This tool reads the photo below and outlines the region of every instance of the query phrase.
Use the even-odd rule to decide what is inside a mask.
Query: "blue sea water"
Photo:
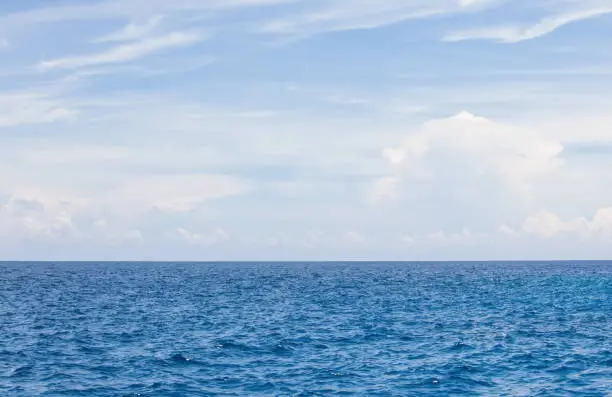
[[[0,264],[0,396],[479,396],[612,396],[612,262],[566,263],[267,263],[8,263]]]

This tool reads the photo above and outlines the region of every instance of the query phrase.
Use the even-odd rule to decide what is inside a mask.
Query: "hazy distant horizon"
[[[58,260],[46,259],[44,260],[0,260],[0,264],[97,264],[208,264],[289,264],[336,264],[340,265],[345,264],[405,264],[409,265],[428,264],[506,264],[510,265],[515,264],[534,264],[538,265],[555,264],[599,264],[612,263],[612,259],[562,259],[502,260],[498,259],[492,260],[386,260],[362,259],[337,259],[325,260],[323,259],[311,260],[304,259],[300,260],[282,260],[278,259],[270,260],[263,259],[243,260],[190,260],[186,259],[176,260],[165,259],[161,260],[143,259],[105,260],[95,260],[91,259],[85,260]]]

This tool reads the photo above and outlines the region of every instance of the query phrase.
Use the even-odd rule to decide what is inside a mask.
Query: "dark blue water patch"
[[[612,262],[539,263],[284,263],[0,263],[0,396],[351,396],[438,396],[442,395],[491,396],[606,396],[612,394]]]

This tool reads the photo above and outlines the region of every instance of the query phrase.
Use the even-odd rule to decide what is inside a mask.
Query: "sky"
[[[465,260],[608,259],[612,257],[612,55],[612,0],[10,0],[0,2],[0,260]]]

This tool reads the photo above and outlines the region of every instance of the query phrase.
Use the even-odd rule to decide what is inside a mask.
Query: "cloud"
[[[544,238],[551,238],[561,234],[570,234],[584,236],[599,236],[608,239],[612,239],[612,207],[598,209],[591,221],[583,217],[573,219],[568,221],[563,220],[553,213],[549,212],[541,212],[526,219],[522,229],[525,234],[537,235]]]
[[[513,229],[509,227],[510,226],[503,224],[498,230],[498,232],[503,235],[509,237],[513,237],[517,236],[517,232]]]
[[[394,176],[387,176],[381,178],[376,181],[369,192],[369,201],[376,203],[382,201],[389,200],[393,200],[398,198],[398,188],[401,181],[400,177]]]
[[[293,258],[314,253],[322,257],[365,252],[399,257],[396,252],[439,258],[436,243],[446,246],[451,257],[463,246],[482,246],[482,257],[493,253],[497,241],[529,247],[527,241],[553,242],[574,230],[605,230],[605,212],[575,225],[570,220],[611,203],[609,161],[605,154],[592,155],[579,144],[587,140],[610,141],[609,117],[601,117],[609,103],[607,82],[589,71],[578,75],[549,73],[541,62],[571,70],[594,61],[604,71],[606,59],[599,56],[597,37],[584,48],[578,44],[571,62],[567,54],[534,51],[543,56],[522,57],[537,47],[473,47],[480,62],[458,57],[453,46],[427,46],[425,40],[443,29],[477,20],[471,13],[487,10],[477,17],[503,24],[520,15],[518,22],[547,15],[568,15],[574,0],[552,0],[543,5],[522,1],[428,0],[200,1],[123,0],[86,2],[70,1],[1,18],[0,36],[11,39],[11,56],[5,67],[22,72],[2,72],[2,87],[49,91],[0,94],[0,201],[8,196],[0,224],[19,235],[64,235],[102,248],[129,240],[154,253],[163,245],[167,256],[223,250],[213,243],[207,251],[200,248],[223,236],[216,224],[233,233],[226,246],[230,255],[273,254]],[[345,31],[340,35],[273,51],[260,48],[263,40],[306,37],[331,31]],[[210,47],[222,61],[204,71],[200,42],[206,38],[192,29],[202,25],[220,32]],[[359,51],[365,62],[352,62],[356,49],[340,45],[356,34],[361,37]],[[518,30],[504,37],[525,37],[543,30],[517,24]],[[42,53],[30,40],[47,48],[38,73],[30,67]],[[499,73],[505,58],[520,59],[509,67],[519,73]],[[410,25],[369,32],[347,32],[388,26],[399,21]],[[85,25],[84,36],[65,36],[66,32]],[[308,74],[293,62],[308,56]],[[267,24],[269,35],[247,35]],[[397,54],[405,48],[417,62]],[[390,46],[374,48],[381,38]],[[270,8],[242,9],[264,4]],[[134,251],[113,251],[125,256]]]
[[[554,214],[547,212],[543,212],[536,215],[529,217],[525,222],[523,226],[523,232],[530,234],[536,234],[548,238],[553,236],[564,230],[571,230],[571,226],[566,224]]]
[[[29,148],[19,154],[20,159],[31,165],[44,166],[63,165],[82,166],[93,163],[106,163],[110,161],[117,161],[126,158],[130,153],[128,149],[124,147],[106,146],[77,146],[63,145],[59,147]]]
[[[122,186],[106,196],[103,200],[111,203],[115,206],[134,206],[144,208],[155,208],[162,211],[171,212],[184,212],[189,211],[207,201],[242,194],[249,190],[248,184],[239,179],[221,175],[181,175],[171,174],[127,179]]]
[[[470,29],[456,32],[446,35],[443,40],[449,42],[455,42],[469,40],[493,40],[505,43],[515,43],[527,40],[535,39],[551,33],[564,26],[576,22],[593,18],[612,13],[612,7],[602,7],[566,13],[563,13],[541,19],[538,23],[532,26],[525,27],[519,26],[502,26],[487,28]]]
[[[229,241],[231,237],[229,233],[225,230],[221,228],[217,228],[217,229],[209,233],[202,234],[198,233],[193,233],[185,229],[181,228],[176,228],[176,234],[185,241],[191,245],[208,247],[217,244],[223,243]]]
[[[194,32],[174,32],[163,36],[145,39],[137,42],[118,46],[101,53],[63,58],[40,62],[39,67],[44,70],[53,69],[76,69],[86,67],[110,64],[131,62],[155,53],[173,48],[187,47],[203,40],[204,38],[201,34]]]
[[[73,166],[79,163],[76,157],[65,168],[61,162],[39,166],[30,173],[21,165],[16,172],[2,172],[0,179],[0,235],[6,241],[61,244],[79,241],[101,248],[114,244],[147,243],[163,237],[161,233],[167,226],[160,227],[156,222],[168,223],[175,226],[182,217],[193,224],[202,219],[202,212],[206,204],[216,200],[245,194],[251,186],[241,179],[222,175],[178,174],[157,175],[117,174],[110,166],[107,174],[99,174],[100,167],[88,162],[77,165],[84,172],[75,172]],[[212,244],[228,238],[219,229],[212,234],[192,233],[191,242],[198,245]],[[147,240],[139,231],[147,229]]]
[[[350,244],[360,245],[366,243],[366,238],[361,234],[355,231],[349,231],[345,233],[344,238],[345,241]]]
[[[24,200],[35,200],[42,203],[48,209],[83,213],[96,214],[100,211],[141,216],[148,211],[154,210],[171,213],[186,212],[197,208],[208,201],[244,194],[252,189],[251,184],[242,178],[229,175],[206,174],[199,172],[181,173],[167,169],[162,173],[157,173],[136,163],[129,168],[129,155],[136,152],[119,148],[90,146],[80,150],[76,147],[60,150],[56,148],[47,150],[35,148],[12,152],[10,158],[5,158],[5,163],[12,163],[14,167],[0,166],[0,195],[4,194]]]
[[[4,204],[0,205],[0,211],[4,214],[12,215],[17,216],[26,216],[32,214],[36,214],[44,212],[45,206],[40,202],[36,200],[32,200],[24,199],[16,197],[10,197]]]
[[[127,41],[134,41],[143,39],[150,35],[160,24],[164,18],[160,16],[156,16],[151,18],[143,24],[131,23],[117,31],[93,40],[94,43],[116,42]]]
[[[35,8],[9,14],[0,19],[0,31],[22,28],[33,25],[63,22],[92,20],[131,19],[135,17],[146,15],[162,15],[176,13],[188,13],[198,11],[227,10],[237,9],[260,6],[270,6],[290,2],[291,0],[179,0],[172,1],[161,0],[102,0],[104,1],[87,2]]]
[[[401,146],[384,149],[383,156],[398,177],[413,179],[451,178],[467,182],[491,176],[511,184],[519,185],[534,177],[548,173],[560,166],[559,156],[563,150],[561,143],[552,139],[544,138],[540,133],[521,127],[495,122],[488,119],[476,116],[468,112],[462,112],[452,117],[426,122],[418,132],[407,135]]]
[[[47,207],[41,202],[35,199],[28,199],[15,196],[11,196],[5,203],[0,205],[0,234],[6,239],[41,237],[58,239],[75,237],[77,233],[71,217],[68,213]]]
[[[15,196],[10,196],[4,204],[0,204],[0,235],[4,240],[16,244],[23,243],[27,241],[34,244],[51,244],[68,245],[80,242],[88,241],[99,246],[103,246],[127,242],[131,243],[142,242],[144,238],[141,232],[115,220],[111,226],[106,219],[93,216],[90,207],[85,214],[82,208],[76,207],[67,202],[47,202]]]
[[[52,123],[69,120],[75,117],[75,111],[67,108],[65,104],[47,94],[30,92],[14,92],[10,93],[0,93],[0,128],[16,126],[26,124],[39,124]]]
[[[264,24],[260,29],[262,33],[280,34],[311,35],[325,32],[370,29],[376,28],[412,19],[418,19],[447,14],[452,14],[476,11],[497,4],[500,0],[460,0],[456,1],[438,0],[412,0],[404,1],[388,0],[370,1],[332,0],[323,2],[319,8],[302,10],[294,15],[270,21]]]
[[[142,232],[138,230],[129,230],[124,234],[124,238],[126,241],[135,242],[143,242],[144,238]]]
[[[521,219],[531,208],[539,193],[542,181],[557,173],[563,165],[561,155],[564,149],[561,143],[537,131],[521,126],[498,122],[466,112],[462,112],[450,117],[428,121],[414,131],[406,135],[400,145],[382,150],[382,159],[388,163],[388,173],[374,180],[368,192],[368,198],[381,211],[393,211],[398,222],[403,218],[420,229],[440,229],[450,232],[468,227],[479,229],[495,228],[504,223]]]

